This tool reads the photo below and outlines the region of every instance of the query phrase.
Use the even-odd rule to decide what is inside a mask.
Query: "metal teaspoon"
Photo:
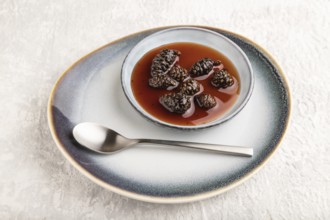
[[[111,154],[116,152],[136,145],[137,144],[148,143],[190,148],[202,150],[206,150],[229,155],[250,157],[253,156],[253,148],[247,147],[232,146],[226,145],[221,145],[198,143],[191,142],[171,141],[166,140],[146,139],[130,139],[123,136],[112,130],[111,129],[95,123],[86,122],[78,124],[74,127],[73,131],[73,135],[77,142],[87,148],[93,151],[104,154]]]

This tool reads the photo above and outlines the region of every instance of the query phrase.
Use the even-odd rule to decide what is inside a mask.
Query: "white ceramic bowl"
[[[180,27],[178,28],[170,28],[150,35],[139,42],[128,54],[122,65],[121,78],[122,87],[127,98],[134,108],[145,117],[158,124],[170,127],[184,129],[197,129],[209,127],[225,122],[234,116],[245,106],[248,101],[253,89],[254,79],[251,65],[247,57],[240,47],[235,44],[234,42],[222,35],[212,31],[200,28],[190,27]],[[166,44],[174,43],[176,42],[187,42],[196,43],[207,46],[216,50],[228,57],[237,69],[240,79],[240,92],[236,101],[232,107],[225,113],[218,118],[208,123],[199,125],[185,126],[173,124],[162,121],[145,111],[135,98],[131,86],[131,78],[134,67],[139,60],[148,52],[153,49]]]

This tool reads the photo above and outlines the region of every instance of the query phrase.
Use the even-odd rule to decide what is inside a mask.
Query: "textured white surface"
[[[330,109],[330,48],[330,21],[329,17],[330,1],[274,1],[270,4],[265,1],[242,1],[234,3],[215,1],[147,1],[140,0],[120,1],[113,0],[105,1],[29,1],[1,0],[0,5],[0,122],[0,219],[261,219],[330,219],[330,118],[328,109]],[[158,26],[177,24],[198,24],[218,27],[242,34],[262,45],[275,57],[287,75],[291,88],[293,99],[292,120],[286,136],[280,149],[264,168],[249,180],[238,187],[216,197],[198,202],[175,205],[160,205],[141,202],[129,199],[107,191],[85,178],[64,159],[53,142],[47,126],[46,107],[49,94],[54,83],[60,74],[71,64],[83,55],[108,42],[134,32]]]

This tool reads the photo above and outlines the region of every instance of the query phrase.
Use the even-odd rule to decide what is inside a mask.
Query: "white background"
[[[154,0],[121,0],[85,1],[67,0],[49,1],[1,0],[0,5],[0,219],[330,219],[330,49],[330,1],[325,1],[227,1]],[[280,64],[288,78],[291,88],[293,105],[291,123],[280,149],[264,168],[243,184],[221,195],[202,201],[187,204],[165,205],[154,204],[137,201],[112,193],[96,185],[73,168],[62,156],[52,140],[47,124],[46,109],[49,94],[55,81],[66,68],[82,56],[98,47],[123,36],[160,25],[194,24],[218,27],[241,34],[255,41],[269,51]]]

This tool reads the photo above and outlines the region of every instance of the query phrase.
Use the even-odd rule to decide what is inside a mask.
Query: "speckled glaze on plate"
[[[249,58],[255,75],[255,83],[253,92],[250,100],[242,111],[231,120],[218,126],[198,131],[180,131],[159,126],[147,120],[134,110],[125,97],[120,85],[120,71],[122,63],[129,50],[143,38],[155,32],[170,27],[163,27],[137,33],[108,44],[85,56],[63,73],[56,83],[50,95],[48,110],[49,125],[53,138],[63,155],[81,172],[96,183],[114,192],[136,199],[150,202],[171,203],[188,202],[207,198],[221,193],[241,183],[257,171],[271,157],[278,147],[285,133],[290,117],[291,105],[289,89],[285,77],[280,68],[268,53],[258,45],[242,36],[220,29],[208,27],[201,27],[221,33],[239,45]],[[255,155],[251,158],[237,157],[215,154],[207,152],[183,149],[172,147],[158,147],[151,145],[143,145],[123,151],[113,155],[99,155],[83,148],[74,141],[72,135],[72,128],[78,123],[86,121],[100,123],[114,129],[130,138],[151,138],[223,144],[254,147]]]

